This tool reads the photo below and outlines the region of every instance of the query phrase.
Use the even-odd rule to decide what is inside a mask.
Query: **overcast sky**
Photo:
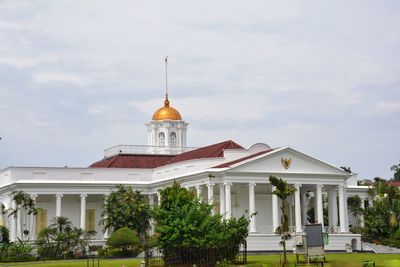
[[[69,0],[49,1],[4,1],[0,2],[0,137],[0,169],[10,166],[86,166],[102,158],[104,149],[117,144],[147,144],[145,124],[156,109],[162,106],[165,80],[164,57],[169,55],[169,80],[171,105],[178,109],[188,124],[188,146],[201,146],[231,139],[246,147],[262,141],[273,147],[289,146],[337,166],[348,166],[362,178],[392,177],[390,166],[400,161],[400,1],[157,1],[73,1]]]

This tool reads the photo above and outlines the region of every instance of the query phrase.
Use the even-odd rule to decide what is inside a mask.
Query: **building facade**
[[[363,225],[363,218],[354,219],[347,209],[347,196],[358,195],[363,199],[362,206],[368,201],[367,187],[357,186],[357,177],[341,169],[289,147],[272,148],[266,144],[256,143],[247,149],[230,140],[199,148],[186,147],[186,133],[188,125],[182,118],[179,112],[170,105],[167,94],[163,106],[155,112],[150,122],[146,124],[148,137],[148,146],[118,145],[105,150],[103,159],[83,168],[22,167],[10,167],[0,171],[0,199],[4,211],[0,221],[10,229],[10,240],[21,238],[35,239],[39,231],[50,224],[52,217],[61,216],[69,217],[74,225],[83,229],[97,231],[94,243],[103,244],[110,234],[99,224],[104,198],[118,183],[130,186],[146,195],[149,206],[157,205],[159,200],[159,190],[177,181],[184,187],[195,192],[199,198],[215,205],[214,212],[222,214],[227,218],[240,216],[244,214],[257,214],[251,218],[248,241],[248,251],[268,251],[279,250],[279,236],[274,233],[280,222],[280,200],[272,193],[273,189],[268,178],[272,175],[283,178],[298,189],[289,200],[289,220],[293,234],[302,234],[305,224],[317,222],[322,223],[326,232],[330,233],[330,241],[325,249],[344,251],[349,246],[357,250],[361,249],[361,236],[349,232],[349,225],[356,221]],[[34,198],[40,211],[36,216],[19,213],[16,217],[8,214],[16,205],[11,196],[13,191],[23,190]],[[324,222],[324,210],[328,211],[328,220]]]

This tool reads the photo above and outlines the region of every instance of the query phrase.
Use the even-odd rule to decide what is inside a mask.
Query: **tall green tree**
[[[396,233],[400,228],[400,191],[398,187],[390,185],[385,181],[381,181],[377,180],[368,192],[373,199],[373,206],[366,208],[364,213],[365,223],[365,232],[368,237],[375,240],[393,239],[397,236]]]
[[[156,243],[157,247],[163,250],[164,260],[176,259],[177,251],[188,249],[189,253],[194,253],[192,258],[196,258],[195,254],[201,249],[213,249],[220,248],[219,252],[228,251],[225,255],[217,255],[219,260],[233,261],[239,250],[239,246],[247,238],[249,221],[245,216],[238,218],[224,219],[222,215],[212,213],[213,206],[197,198],[195,194],[181,187],[179,183],[175,182],[172,186],[166,188],[160,191],[161,201],[160,206],[154,208],[155,229]]]
[[[288,183],[282,179],[274,176],[270,176],[269,179],[271,185],[275,187],[272,193],[277,196],[281,199],[281,225],[275,231],[281,236],[281,240],[280,244],[282,245],[284,254],[283,264],[284,266],[288,265],[286,246],[286,243],[291,237],[289,230],[289,221],[287,213],[288,205],[287,198],[295,192],[296,190],[295,186]]]
[[[150,227],[150,222],[151,214],[149,206],[146,204],[144,195],[142,195],[140,191],[135,191],[130,187],[122,185],[117,185],[111,193],[107,196],[105,198],[102,215],[103,219],[99,222],[104,225],[105,229],[110,229],[115,231],[121,228],[126,227],[136,231],[140,237],[145,238]]]
[[[391,167],[390,170],[394,172],[394,177],[392,178],[396,181],[400,181],[400,163],[398,164],[396,166],[396,164]]]

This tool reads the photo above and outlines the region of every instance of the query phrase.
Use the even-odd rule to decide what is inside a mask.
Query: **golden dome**
[[[182,118],[179,112],[174,108],[169,106],[169,103],[168,96],[166,93],[166,97],[164,103],[164,107],[160,108],[157,110],[155,112],[152,118],[152,120],[182,120]]]

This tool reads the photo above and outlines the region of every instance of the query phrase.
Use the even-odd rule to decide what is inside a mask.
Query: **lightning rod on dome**
[[[166,80],[166,99],[168,99],[168,70],[167,72],[168,68],[168,56],[166,56],[165,59],[165,64]]]

